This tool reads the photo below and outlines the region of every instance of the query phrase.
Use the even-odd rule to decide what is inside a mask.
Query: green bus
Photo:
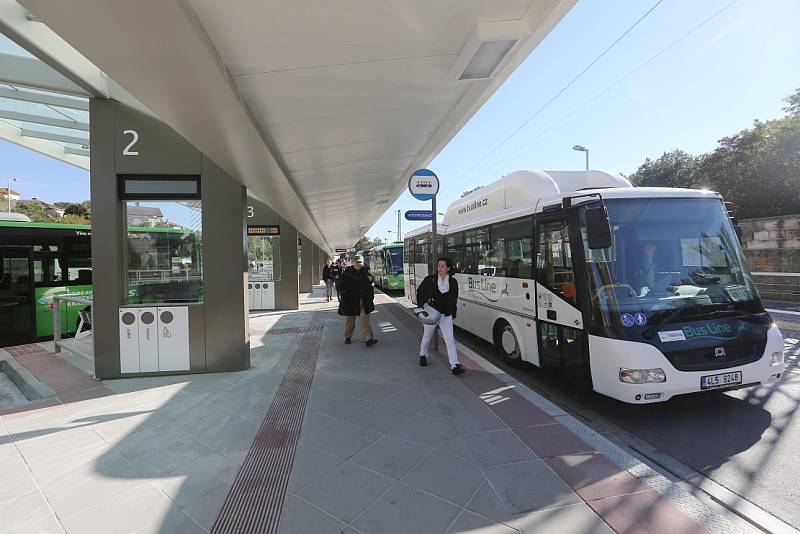
[[[39,223],[0,220],[0,347],[52,339],[53,333],[54,295],[66,295],[82,298],[92,298],[91,225]],[[169,302],[196,302],[202,300],[201,258],[198,235],[182,228],[128,227],[128,250],[126,255],[128,278],[128,303]],[[79,322],[79,313],[87,306],[69,302],[61,305],[62,335],[74,334]],[[181,280],[179,295],[175,291],[175,279]]]
[[[403,290],[404,286],[403,277],[403,243],[392,243],[375,247],[370,250],[370,270],[375,280],[375,284],[381,288],[388,291]]]

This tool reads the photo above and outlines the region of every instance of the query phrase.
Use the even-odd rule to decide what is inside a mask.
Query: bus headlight
[[[776,351],[771,354],[770,363],[771,365],[775,365],[782,364],[784,361],[784,352],[785,351],[781,350],[780,351]]]
[[[646,369],[635,369],[619,368],[619,381],[626,383],[638,384],[651,383],[658,383],[666,381],[666,375],[662,368]]]

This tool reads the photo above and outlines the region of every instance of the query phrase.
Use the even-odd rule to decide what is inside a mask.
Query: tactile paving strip
[[[322,338],[323,324],[320,314],[315,313],[297,350],[293,356],[274,399],[267,412],[264,420],[224,502],[222,509],[210,532],[217,534],[240,533],[272,533],[277,532],[285,496]]]
[[[47,349],[35,343],[31,344],[5,347],[2,349],[15,357],[24,355],[29,354],[33,354],[47,352]]]

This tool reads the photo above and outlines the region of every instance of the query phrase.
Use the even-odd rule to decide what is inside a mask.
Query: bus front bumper
[[[597,392],[627,403],[640,404],[666,401],[675,396],[705,391],[729,390],[758,385],[766,385],[776,383],[783,377],[785,365],[782,358],[776,363],[772,363],[772,353],[783,352],[783,337],[775,325],[769,329],[764,353],[760,359],[749,364],[714,370],[686,372],[675,369],[661,352],[652,345],[590,336],[590,354],[593,388]],[[663,369],[665,377],[664,382],[630,383],[620,381],[620,369]]]

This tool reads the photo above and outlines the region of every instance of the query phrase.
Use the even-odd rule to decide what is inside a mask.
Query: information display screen
[[[247,236],[280,236],[280,225],[247,225]]]

